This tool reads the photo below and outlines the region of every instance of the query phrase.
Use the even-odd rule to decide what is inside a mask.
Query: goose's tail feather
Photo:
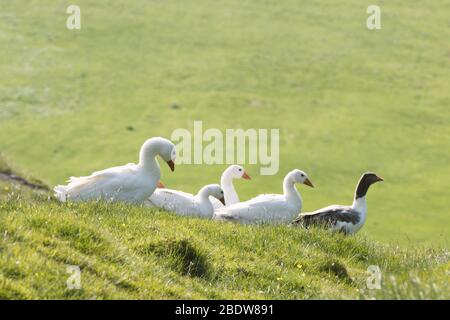
[[[67,200],[67,186],[59,185],[54,188],[55,195],[54,193],[54,195],[58,200],[62,202],[66,202]]]

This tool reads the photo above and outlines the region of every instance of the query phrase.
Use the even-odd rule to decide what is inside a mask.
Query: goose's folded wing
[[[136,165],[134,163],[130,163],[125,165],[108,168],[100,171],[93,172],[90,177],[114,177],[118,175],[122,176],[125,175],[132,175],[135,173],[136,169]]]
[[[276,213],[286,211],[286,202],[283,196],[277,195],[262,195],[244,202],[242,202],[220,209],[215,212],[215,219],[220,220],[247,220],[249,221],[254,220],[262,220],[269,219]]]
[[[253,203],[257,205],[262,203],[261,202],[269,201],[267,202],[275,201],[275,202],[280,200],[281,198],[282,200],[281,195],[277,194],[262,194],[260,195],[259,195],[246,201],[247,203],[251,204]]]
[[[155,193],[164,195],[169,196],[177,196],[189,198],[193,198],[194,196],[193,194],[182,191],[164,188],[160,188],[155,190]]]
[[[192,194],[176,190],[163,188],[161,189],[156,189],[154,193],[145,201],[145,205],[149,207],[156,207],[171,211],[175,211],[181,208],[186,208],[192,206],[194,202],[194,197]]]
[[[111,168],[95,172],[89,176],[79,177],[71,177],[67,186],[62,186],[60,185],[55,187],[55,196],[63,201],[64,201],[69,197],[74,200],[79,199],[94,199],[102,195],[113,195],[125,186],[131,189],[138,179],[136,179],[135,169],[134,165],[129,164],[124,166]]]
[[[127,174],[131,176],[135,173],[135,164],[130,163],[126,165],[114,167],[99,171],[93,172],[90,176],[74,177],[70,177],[68,181],[69,183],[76,182],[83,182],[102,179],[108,178],[113,179],[120,176],[123,179],[125,179]]]
[[[263,201],[272,201],[270,200],[276,201],[280,195],[274,194],[261,194],[249,200],[244,202],[239,202],[241,203],[245,203],[251,206],[253,204],[257,205],[257,207],[259,203]],[[225,207],[219,200],[211,196],[208,198],[210,199],[215,211]],[[238,204],[239,203],[234,203],[233,206]],[[231,205],[227,206],[230,207]]]
[[[306,227],[313,225],[334,225],[338,222],[344,222],[351,223],[355,224],[359,222],[360,217],[359,213],[352,209],[352,207],[348,206],[333,205],[315,211],[310,213],[304,213],[299,215],[292,223],[294,225],[300,225]]]

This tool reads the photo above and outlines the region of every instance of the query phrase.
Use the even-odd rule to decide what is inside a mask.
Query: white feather
[[[294,183],[302,183],[307,179],[307,175],[303,172],[299,170],[294,170],[287,174],[283,182],[284,194],[266,194],[260,195],[248,201],[237,203],[228,207],[221,208],[216,211],[213,218],[217,220],[234,221],[238,221],[242,223],[282,223],[290,221],[296,215],[301,211],[302,204],[302,200],[300,195],[295,187]]]
[[[141,203],[153,193],[160,178],[160,169],[155,157],[159,155],[163,156],[165,161],[174,160],[172,150],[176,147],[169,141],[162,138],[153,138],[146,141],[141,149],[139,164],[130,163],[123,166],[114,167],[92,173],[91,175],[82,177],[70,177],[68,185],[59,185],[54,188],[56,198],[63,202],[70,200],[73,201],[86,201],[102,199],[108,201],[121,201],[131,203]]]
[[[212,184],[214,185],[207,185],[200,190],[197,195],[175,190],[163,188],[156,189],[154,193],[144,202],[144,205],[148,207],[154,207],[177,213],[177,214],[187,216],[196,216],[206,218],[211,218],[213,214],[214,210],[213,206],[210,200],[210,196],[219,199],[223,197],[223,192],[220,186]]]

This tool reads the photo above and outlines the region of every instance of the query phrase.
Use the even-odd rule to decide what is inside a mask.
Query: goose
[[[301,211],[302,203],[302,199],[294,184],[301,183],[314,188],[306,173],[298,169],[294,169],[285,176],[283,183],[283,194],[266,194],[260,195],[248,201],[237,203],[233,205],[216,210],[213,219],[225,221],[235,221],[243,223],[251,223],[270,222],[275,223],[291,221],[293,217]]]
[[[218,184],[212,184],[202,187],[196,195],[180,191],[163,188],[159,188],[145,201],[144,205],[148,207],[155,207],[174,212],[180,215],[189,216],[194,216],[206,218],[211,218],[214,212],[214,208],[209,198],[211,196],[219,200],[220,202],[225,203],[224,196],[224,192]]]
[[[313,225],[326,227],[333,231],[343,232],[345,234],[352,234],[357,232],[365,223],[367,212],[366,195],[369,188],[372,184],[380,181],[384,181],[382,178],[371,172],[367,172],[362,174],[356,188],[353,204],[351,206],[333,205],[326,207],[310,213],[300,214],[291,224],[295,226],[300,226],[306,228]]]
[[[71,177],[68,181],[68,185],[59,185],[54,188],[56,198],[63,203],[69,200],[77,202],[96,200],[117,201],[136,204],[140,204],[154,192],[160,179],[160,168],[155,156],[159,156],[165,161],[173,172],[175,168],[176,149],[173,143],[164,138],[158,137],[153,137],[144,142],[140,150],[139,160],[138,164],[130,163],[123,166],[114,167],[92,173],[90,176],[80,177]]]
[[[224,171],[222,175],[220,184],[224,192],[225,205],[223,204],[215,198],[211,197],[211,201],[213,205],[215,210],[225,206],[228,206],[240,202],[239,198],[233,184],[233,179],[239,179],[243,178],[244,179],[251,180],[251,178],[246,172],[242,166],[236,165],[231,165]]]

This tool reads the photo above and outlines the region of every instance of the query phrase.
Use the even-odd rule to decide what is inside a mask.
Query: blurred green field
[[[150,136],[169,136],[175,128],[191,128],[194,120],[202,120],[205,128],[280,128],[280,172],[273,176],[258,176],[259,166],[246,166],[254,180],[235,183],[242,200],[264,192],[281,192],[281,182],[286,172],[293,168],[300,168],[308,173],[317,188],[309,190],[300,186],[306,212],[333,203],[351,203],[356,181],[364,170],[374,170],[386,180],[370,189],[368,221],[362,233],[371,239],[408,245],[423,243],[447,247],[450,239],[449,191],[450,101],[450,2],[422,1],[371,2],[382,7],[382,30],[370,31],[365,27],[367,4],[356,0],[300,2],[292,0],[236,1],[217,2],[207,1],[77,1],[82,13],[82,30],[69,32],[65,26],[69,1],[15,0],[0,3],[0,151],[8,162],[50,185],[61,183],[71,175],[85,175],[95,170],[135,161],[142,142]],[[163,167],[163,181],[167,186],[193,192],[208,183],[217,182],[225,166],[180,165],[173,174]]]

